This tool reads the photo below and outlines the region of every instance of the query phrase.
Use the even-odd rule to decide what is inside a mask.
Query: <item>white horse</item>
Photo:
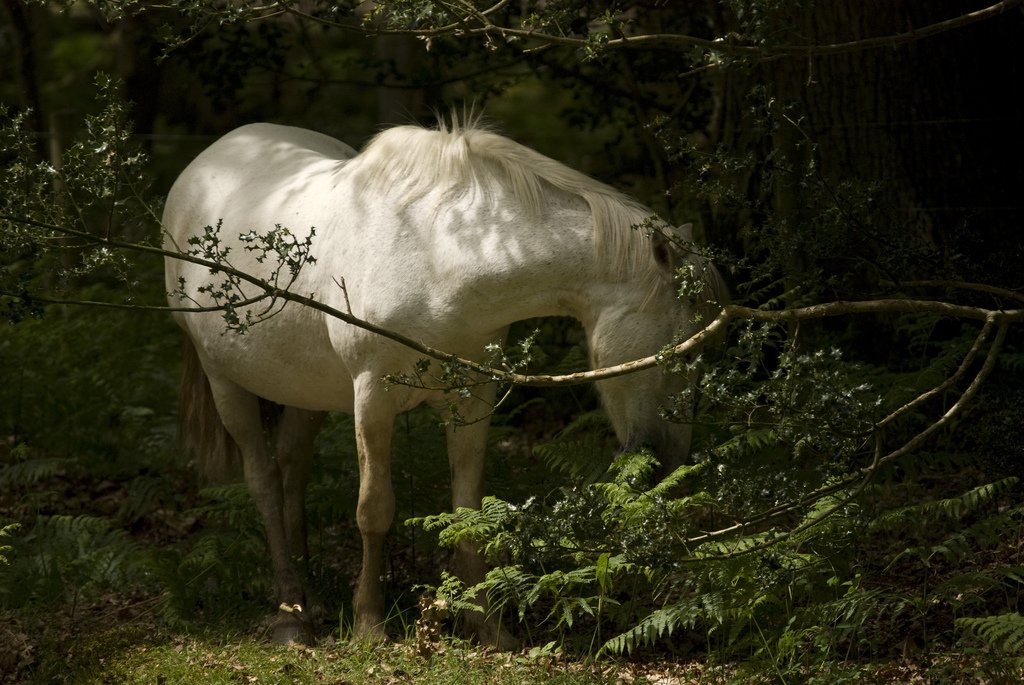
[[[383,131],[360,153],[323,134],[279,125],[253,124],[230,132],[199,155],[176,180],[163,211],[167,249],[186,246],[189,240],[215,229],[234,267],[263,278],[273,277],[271,264],[246,251],[240,235],[282,224],[301,240],[315,227],[312,247],[317,262],[305,265],[290,288],[374,324],[468,359],[483,359],[487,345],[503,342],[509,323],[532,317],[564,314],[580,320],[586,331],[591,365],[609,366],[656,352],[676,336],[696,333],[695,304],[679,301],[673,281],[676,265],[694,259],[720,286],[713,268],[701,258],[671,250],[664,225],[648,233],[632,228],[652,212],[612,189],[508,139],[468,123],[435,130],[406,126]],[[355,633],[364,637],[384,634],[383,542],[395,514],[389,449],[395,416],[425,401],[446,408],[447,400],[439,391],[383,384],[382,376],[411,370],[423,354],[293,302],[243,334],[228,332],[218,313],[178,313],[176,319],[188,336],[181,404],[185,437],[205,461],[234,450],[240,453],[245,479],[266,528],[278,603],[303,606],[305,597],[296,562],[306,554],[303,500],[309,473],[312,443],[325,411],[354,414],[360,473],[357,519],[362,538],[362,567],[354,597]],[[670,463],[689,451],[690,427],[662,419],[658,407],[687,381],[657,368],[597,383],[604,405],[619,440],[626,446],[648,445]],[[483,492],[483,460],[493,386],[460,400],[459,413],[474,422],[447,428],[453,507],[479,507]],[[171,305],[214,303],[200,287],[218,279],[202,266],[169,257],[165,276],[173,300]],[[275,641],[309,640],[311,631],[301,612],[280,610],[274,633]],[[482,580],[486,566],[473,548],[459,548],[455,556],[456,571],[468,584]],[[482,641],[503,644],[507,637],[478,615],[474,625]],[[264,400],[284,407],[273,418]]]

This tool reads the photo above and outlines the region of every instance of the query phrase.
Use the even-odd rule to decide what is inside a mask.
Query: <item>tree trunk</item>
[[[1019,285],[1013,257],[1022,255],[1020,187],[1024,187],[1020,161],[1022,151],[1019,47],[1024,41],[1024,19],[1016,11],[908,44],[829,55],[788,57],[743,68],[731,67],[715,84],[722,113],[712,141],[737,155],[760,146],[761,165],[746,165],[722,175],[724,180],[758,200],[775,217],[770,221],[749,207],[707,206],[706,213],[718,230],[736,225],[730,245],[746,254],[768,230],[772,241],[789,252],[784,269],[798,279],[816,278],[835,297],[849,297],[875,289],[879,281],[924,277],[982,278],[995,284]],[[839,0],[775,15],[765,35],[778,44],[824,45],[898,33],[962,15],[989,3],[907,0],[882,3]],[[732,19],[720,34],[745,29]],[[751,116],[752,109],[763,111],[763,120]],[[751,140],[758,135],[767,136],[767,143]]]
[[[36,55],[36,35],[39,29],[39,22],[34,20],[35,8],[28,6],[20,0],[3,0],[3,5],[10,19],[14,37],[16,57],[16,76],[21,97],[20,107],[30,110],[30,124],[34,132],[39,135],[36,142],[36,148],[40,159],[46,159],[48,154],[47,144],[42,135],[47,129],[46,118],[40,94],[39,78]]]

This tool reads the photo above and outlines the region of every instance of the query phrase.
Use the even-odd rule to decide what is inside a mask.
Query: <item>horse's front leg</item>
[[[377,378],[373,377],[356,384],[355,426],[360,478],[357,512],[357,521],[362,539],[362,566],[354,597],[355,633],[359,638],[384,639],[384,541],[394,518],[395,500],[391,482],[390,449],[395,412]]]
[[[262,518],[267,538],[274,578],[275,597],[281,608],[274,626],[273,640],[285,644],[294,642],[311,644],[314,640],[311,624],[304,611],[305,599],[303,585],[294,563],[285,524],[285,502],[282,475],[263,429],[258,398],[233,383],[217,380],[211,377],[210,384],[215,403],[225,428],[239,446],[243,461],[244,476],[248,490]]]

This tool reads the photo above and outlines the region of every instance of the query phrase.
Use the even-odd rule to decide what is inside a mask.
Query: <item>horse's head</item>
[[[664,226],[652,231],[646,249],[650,250],[651,265],[648,273],[609,288],[610,295],[603,303],[589,331],[589,348],[593,368],[609,367],[659,352],[671,343],[680,342],[700,331],[725,302],[726,292],[720,276],[710,261],[690,248],[692,237],[690,224],[679,228]],[[670,372],[666,367],[659,366],[599,382],[598,388],[616,435],[625,449],[647,447],[653,450],[665,471],[673,469],[687,456],[690,447],[691,431],[687,407],[671,421],[665,418],[664,409],[671,397],[698,378]],[[692,296],[680,296],[680,290],[692,291],[701,290]],[[681,288],[680,278],[688,280],[687,288]]]

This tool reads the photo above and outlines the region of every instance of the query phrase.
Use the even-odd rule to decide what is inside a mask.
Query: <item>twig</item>
[[[0,215],[0,221],[9,221],[80,238],[98,245],[185,261],[234,276],[263,290],[266,296],[300,304],[383,337],[434,359],[462,366],[467,370],[481,374],[491,380],[526,386],[547,387],[582,384],[619,377],[663,364],[668,358],[690,354],[701,348],[707,341],[722,333],[733,320],[745,320],[780,323],[857,314],[880,313],[930,313],[957,318],[992,322],[1001,325],[1024,321],[1024,309],[994,310],[930,300],[887,299],[864,301],[840,301],[782,310],[763,310],[737,305],[726,305],[705,328],[669,350],[609,367],[560,375],[521,374],[493,367],[449,353],[329,306],[311,297],[300,295],[273,285],[257,277],[224,264],[192,255],[140,244],[101,238],[80,230],[58,226],[21,217]],[[167,307],[152,307],[158,311]]]
[[[883,428],[901,416],[945,391],[960,381],[974,361],[984,343],[988,338],[994,323],[990,319],[984,325],[976,338],[974,343],[955,372],[941,383],[913,399],[894,411],[877,423],[877,428]]]
[[[1024,293],[990,285],[948,280],[939,280],[919,280],[894,282],[886,281],[881,284],[888,287],[933,288],[946,288],[976,291],[1003,297],[1024,303]]]
[[[767,59],[786,57],[808,58],[902,45],[960,28],[997,16],[1021,4],[1024,0],[1002,0],[987,7],[919,28],[899,33],[821,45],[808,44],[754,45],[722,40],[707,39],[685,34],[646,34],[610,39],[602,44],[602,48],[615,49],[665,46],[684,50],[697,47],[716,53]],[[446,35],[497,35],[506,39],[535,40],[546,44],[582,48],[590,44],[586,39],[555,35],[537,29],[508,27],[494,24],[488,16],[506,3],[500,2],[493,7],[480,13],[472,12],[449,24],[429,29],[375,29],[372,33],[408,35],[427,37]],[[361,30],[341,23],[321,19],[289,7],[288,12],[307,19],[351,30]],[[471,16],[481,21],[480,26],[466,26]]]
[[[686,545],[705,544],[783,516],[856,484],[853,491],[823,512],[796,527],[769,540],[734,551],[711,555],[700,555],[679,559],[684,562],[708,560],[722,560],[763,550],[793,537],[833,515],[862,492],[879,468],[914,451],[939,430],[953,420],[976,395],[994,368],[1008,329],[1008,323],[1004,322],[1000,324],[982,367],[954,405],[939,418],[898,448],[882,455],[882,433],[876,428],[875,435],[876,445],[873,461],[858,474],[847,477],[837,482],[821,488],[798,499],[758,514],[731,526],[682,540]],[[987,325],[968,355],[973,358],[983,340],[987,338],[992,326]]]

